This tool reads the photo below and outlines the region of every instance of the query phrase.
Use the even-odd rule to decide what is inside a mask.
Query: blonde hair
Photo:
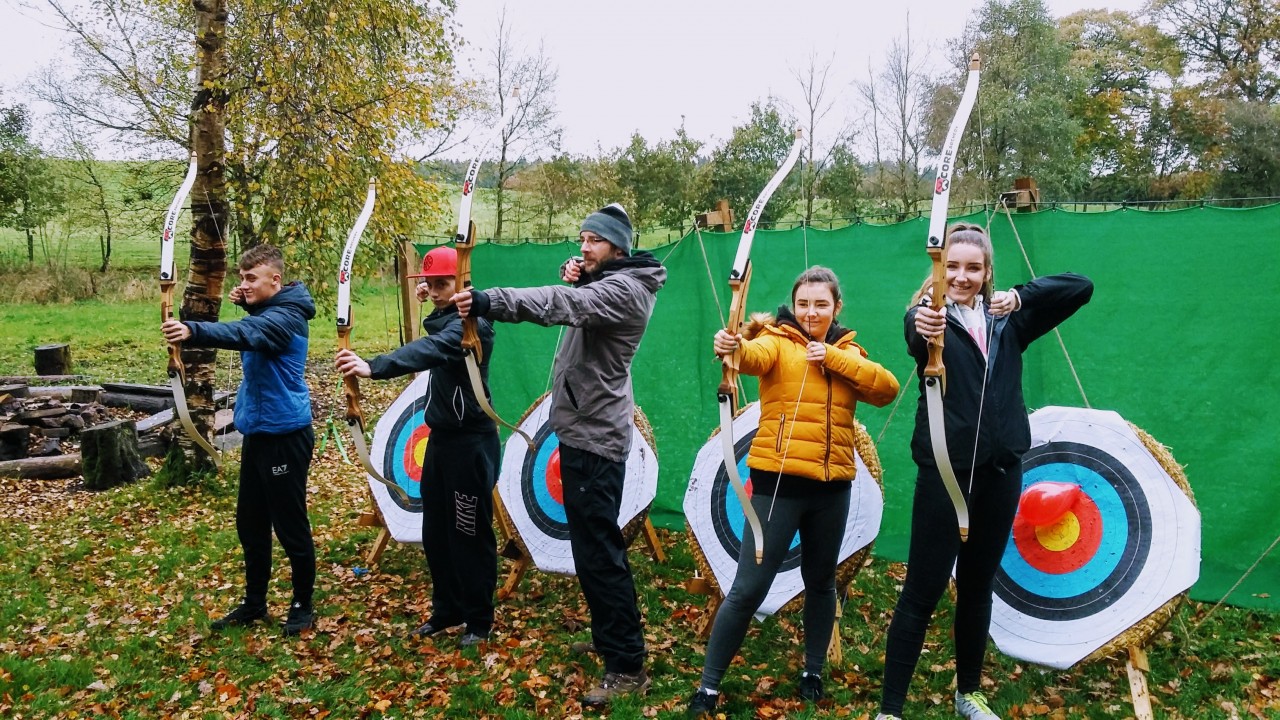
[[[980,294],[989,301],[993,291],[993,247],[985,229],[979,225],[968,223],[955,223],[946,229],[945,247],[950,248],[953,242],[976,247],[982,251],[984,262],[988,271],[981,287]],[[923,298],[931,296],[933,277],[931,271],[925,278],[919,289],[914,293],[908,307],[913,307],[921,302]]]

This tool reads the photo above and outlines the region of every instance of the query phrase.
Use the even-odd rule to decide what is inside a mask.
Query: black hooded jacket
[[[463,332],[462,321],[455,305],[435,310],[422,321],[425,336],[388,353],[369,360],[372,379],[386,379],[426,370],[431,371],[424,413],[424,421],[434,431],[449,431],[483,433],[496,432],[496,424],[483,411],[477,401],[466,370],[464,354],[461,345]],[[476,321],[483,357],[480,367],[486,395],[490,394],[488,388],[489,365],[494,345],[494,329],[487,320],[481,318]]]
[[[987,314],[989,341],[988,375],[984,389],[984,356],[955,312],[947,315],[943,355],[946,377],[943,402],[947,447],[954,469],[993,464],[1001,469],[1015,466],[1030,447],[1030,424],[1022,394],[1023,352],[1031,343],[1059,325],[1090,300],[1094,284],[1084,276],[1068,273],[1043,277],[1015,287],[1021,301],[1020,309],[1000,319]],[[905,314],[905,334],[909,352],[916,361],[920,389],[912,447],[913,459],[920,465],[936,465],[931,444],[923,371],[928,359],[928,341],[915,331],[916,306]],[[980,433],[975,453],[975,434]],[[983,415],[979,423],[979,406]]]

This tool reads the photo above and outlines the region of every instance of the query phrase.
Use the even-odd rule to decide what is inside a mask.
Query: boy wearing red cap
[[[456,290],[457,253],[451,246],[431,249],[423,258],[422,273],[408,276],[422,279],[415,289],[419,301],[430,300],[435,308],[423,321],[424,336],[391,352],[365,361],[349,349],[338,352],[335,363],[340,374],[380,380],[431,370],[423,419],[432,432],[422,461],[421,500],[423,515],[422,543],[432,581],[432,613],[429,619],[410,634],[420,637],[432,636],[458,625],[466,625],[458,644],[470,647],[488,639],[494,616],[493,598],[497,580],[497,553],[492,521],[493,508],[492,493],[499,472],[500,448],[496,424],[482,411],[469,381],[462,349],[462,320],[451,298]],[[495,330],[482,318],[476,323],[483,350],[480,371],[488,395],[488,372]]]

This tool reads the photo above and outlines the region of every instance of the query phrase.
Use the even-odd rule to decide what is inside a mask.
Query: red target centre
[[[1080,569],[1093,559],[1101,543],[1103,528],[1102,518],[1097,506],[1083,491],[1077,496],[1072,504],[1053,521],[1037,524],[1022,511],[1015,517],[1013,536],[1018,552],[1029,565],[1044,573],[1057,575],[1070,573]]]
[[[563,495],[561,469],[561,460],[559,447],[555,447],[548,459],[545,480],[547,490],[552,499],[558,504],[563,505]]]
[[[431,428],[424,424],[416,427],[405,445],[403,465],[407,475],[411,482],[421,482],[422,468]]]

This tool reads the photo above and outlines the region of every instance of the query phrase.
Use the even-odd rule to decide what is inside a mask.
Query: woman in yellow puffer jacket
[[[831,269],[815,266],[799,275],[792,290],[792,307],[780,306],[776,317],[755,314],[741,336],[718,331],[713,342],[716,353],[744,373],[760,377],[761,421],[747,458],[752,487],[752,504],[764,525],[764,559],[758,566],[752,553],[742,552],[734,582],[718,612],[709,639],[700,688],[689,703],[691,717],[714,716],[720,682],[743,639],[750,620],[766,596],[797,532],[801,541],[801,574],[804,582],[805,669],[798,682],[797,695],[815,702],[823,697],[821,673],[833,626],[836,600],[835,574],[855,476],[854,409],[859,401],[882,407],[892,401],[900,388],[896,378],[853,341],[856,334],[835,322],[842,306],[839,281]],[[750,526],[744,529],[742,548],[755,544]]]

